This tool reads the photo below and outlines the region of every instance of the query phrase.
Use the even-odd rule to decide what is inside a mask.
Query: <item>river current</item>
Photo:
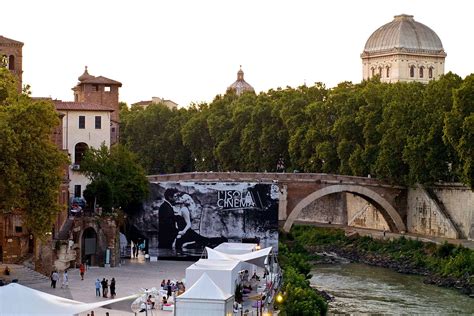
[[[349,263],[347,264],[317,265],[312,272],[313,276],[309,282],[318,289],[325,291],[334,297],[334,301],[330,303],[329,314],[370,314],[423,315],[474,315],[474,299],[460,293],[455,290],[443,288],[433,285],[427,285],[422,282],[423,278],[419,276],[401,274],[387,269],[358,264]]]

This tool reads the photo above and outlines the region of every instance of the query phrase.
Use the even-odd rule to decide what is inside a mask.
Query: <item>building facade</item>
[[[4,37],[0,35],[0,66],[6,67],[8,69],[14,74],[17,80],[17,88],[20,93],[22,90],[22,76],[23,72],[22,67],[22,50],[24,43],[17,41]]]
[[[88,148],[98,148],[103,144],[110,148],[111,140],[111,121],[114,110],[108,107],[97,104],[81,102],[67,102],[55,100],[54,103],[57,111],[62,114],[62,124],[63,128],[62,135],[62,143],[63,149],[67,151],[70,158],[71,164],[69,170],[69,193],[72,197],[83,198],[83,192],[89,182],[88,178],[80,172],[80,167],[83,156],[85,152]]]
[[[119,89],[122,85],[120,82],[101,76],[96,77],[89,74],[86,66],[83,74],[78,79],[79,81],[76,86],[72,89],[74,93],[74,101],[78,103],[83,103],[100,105],[112,109],[110,120],[110,144],[114,144],[118,142],[119,136]]]
[[[393,21],[382,26],[375,31],[368,39],[361,55],[363,70],[363,81],[378,76],[382,82],[416,81],[426,83],[441,76],[444,72],[445,59],[446,55],[441,41],[437,34],[431,29],[423,24],[415,21],[412,15],[407,15],[404,14],[395,16]]]

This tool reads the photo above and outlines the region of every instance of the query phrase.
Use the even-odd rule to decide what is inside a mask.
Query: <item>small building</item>
[[[379,76],[382,82],[414,81],[427,83],[431,80],[438,78],[444,73],[444,67],[446,54],[441,41],[437,34],[427,26],[414,20],[412,15],[403,14],[395,16],[393,21],[378,28],[368,39],[361,55],[363,70],[363,80],[367,80],[375,76]]]
[[[156,104],[162,104],[169,108],[170,110],[177,109],[178,105],[177,103],[171,100],[161,98],[157,97],[152,97],[152,100],[136,102],[131,105],[133,107],[141,107],[145,110],[149,105]]]

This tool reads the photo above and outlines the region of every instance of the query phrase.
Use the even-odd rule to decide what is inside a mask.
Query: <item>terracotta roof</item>
[[[0,43],[5,44],[19,44],[23,46],[23,43],[18,41],[7,38],[0,35]]]
[[[151,100],[147,101],[140,101],[132,104],[132,106],[142,106],[152,104],[153,101]]]
[[[80,102],[66,102],[58,100],[53,100],[56,110],[73,111],[109,111],[113,113],[114,109],[99,104]]]
[[[115,85],[119,85],[121,88],[122,84],[122,83],[119,82],[102,76],[95,77],[91,76],[93,78],[89,78],[82,81],[79,83],[81,84],[85,83],[90,84],[98,84]]]

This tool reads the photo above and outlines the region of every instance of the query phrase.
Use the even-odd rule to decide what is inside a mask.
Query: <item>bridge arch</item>
[[[322,188],[310,194],[300,201],[294,208],[289,215],[283,227],[284,231],[289,232],[294,222],[304,208],[314,201],[328,195],[337,193],[348,192],[359,196],[367,200],[376,206],[381,212],[384,218],[387,222],[391,230],[392,231],[397,232],[406,231],[406,226],[398,212],[385,198],[376,192],[366,187],[360,186],[358,185],[342,184],[340,185],[334,185]]]

